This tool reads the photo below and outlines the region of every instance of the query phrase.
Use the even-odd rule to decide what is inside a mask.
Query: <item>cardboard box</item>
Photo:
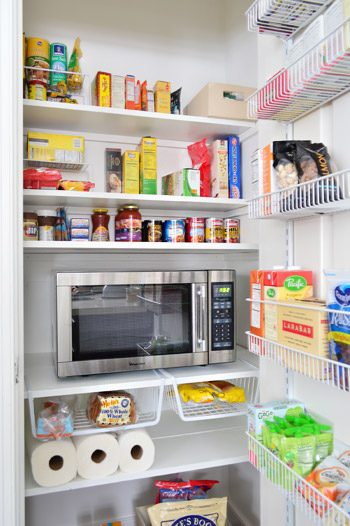
[[[200,171],[195,169],[184,169],[162,177],[162,195],[187,196],[200,196]]]
[[[263,171],[263,153],[262,149],[258,149],[254,151],[251,157],[251,197],[256,198],[263,195],[263,179],[262,175]]]
[[[167,113],[171,114],[171,83],[164,81],[157,81],[154,87],[154,106],[156,112]]]
[[[122,193],[122,155],[120,149],[106,148],[105,151],[105,162],[106,184],[106,191],[113,193]]]
[[[250,332],[255,335],[264,338],[265,336],[265,328],[264,305],[263,303],[255,302],[250,302]],[[250,273],[250,299],[264,301],[264,283],[270,271],[266,270],[252,270]],[[259,354],[264,354],[264,342],[259,341],[255,345],[254,351]]]
[[[228,182],[229,198],[234,199],[238,199],[242,198],[241,177],[240,147],[239,138],[237,137],[227,137],[228,147]]]
[[[139,151],[125,151],[122,157],[122,192],[125,193],[135,194],[139,194]]]
[[[91,88],[92,104],[96,106],[105,107],[111,107],[111,100],[112,86],[111,75],[112,74],[98,71],[96,75],[92,82]]]
[[[84,163],[84,137],[78,136],[51,134],[36,132],[28,132],[27,144],[28,146],[28,159],[45,161],[70,163],[67,167],[68,168],[73,170],[78,168],[75,163]]]
[[[256,88],[252,88],[227,84],[208,83],[192,100],[184,109],[184,114],[198,116],[218,118],[246,120],[255,120],[248,117],[247,105],[245,99],[256,91]]]
[[[274,415],[283,419],[286,415],[286,414],[297,415],[305,411],[305,407],[303,403],[296,400],[284,400],[280,401],[274,401],[263,404],[248,404],[248,432],[260,442],[262,442],[262,429],[264,425],[264,420],[273,420]]]
[[[313,295],[313,276],[312,271],[298,270],[272,270],[265,275],[264,282],[264,300],[270,301],[283,302],[294,300],[311,298]],[[265,338],[274,342],[278,342],[277,327],[277,305],[265,304],[264,308],[265,328]]]
[[[215,140],[209,147],[211,170],[211,196],[215,198],[228,198],[228,145],[227,140]]]
[[[121,109],[125,109],[125,77],[117,75],[112,75],[112,92],[111,90],[112,106],[114,108]]]
[[[89,229],[90,223],[88,218],[70,218],[70,239],[73,241],[89,241]]]
[[[125,109],[130,109],[134,110],[135,108],[135,77],[131,75],[127,75],[125,78]]]
[[[153,90],[147,90],[147,111],[149,112],[153,112],[155,111],[154,106],[154,94]]]
[[[277,338],[279,344],[322,358],[328,359],[329,357],[327,312],[297,308],[295,306],[305,305],[322,309],[326,309],[326,305],[325,301],[316,299],[304,300],[288,301],[288,305],[282,306],[277,306]],[[294,360],[288,358],[288,356],[283,359],[283,365],[301,373],[306,374],[314,378],[319,379],[330,377],[328,367],[323,368],[321,364],[302,356],[298,359]]]
[[[140,154],[140,194],[157,194],[157,139],[150,137],[142,138],[139,150]]]

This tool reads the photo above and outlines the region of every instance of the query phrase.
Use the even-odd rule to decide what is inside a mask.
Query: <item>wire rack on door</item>
[[[246,13],[248,24],[248,30],[280,37],[284,39],[293,36],[294,33],[310,22],[322,9],[334,0],[317,0],[313,1],[291,0],[255,0]]]
[[[246,402],[230,403],[220,400],[216,404],[215,402],[202,404],[190,402],[184,402],[178,391],[178,386],[174,380],[173,384],[165,387],[165,399],[170,407],[182,420],[187,421],[204,420],[236,416],[247,415],[247,404],[257,402],[259,390],[259,380],[257,376],[249,376],[245,377],[230,379],[229,381],[235,385],[244,389]]]
[[[287,68],[282,69],[261,88],[247,98],[248,108],[248,117],[255,119],[263,119],[274,120],[289,123],[294,121],[320,106],[332,100],[350,89],[350,18],[348,18],[331,33]]]
[[[350,516],[334,502],[321,493],[313,486],[284,463],[276,456],[248,433],[249,462],[260,471],[266,479],[273,483],[286,497],[291,502],[311,520],[315,524],[319,526],[350,526]]]
[[[319,213],[333,213],[343,211],[350,209],[350,170],[344,170],[327,176],[318,177],[311,181],[301,183],[279,191],[268,193],[248,201],[248,210],[249,218],[256,219],[276,218],[289,220],[295,218],[300,218]]]
[[[324,384],[334,387],[340,391],[349,392],[350,384],[350,365],[343,364],[329,359],[309,354],[299,350],[291,348],[255,335],[247,331],[248,339],[248,347],[249,351],[256,355],[278,364]]]

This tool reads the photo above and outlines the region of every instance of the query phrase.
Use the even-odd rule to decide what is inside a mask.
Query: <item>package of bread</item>
[[[116,391],[112,392],[98,393],[90,395],[87,408],[87,414],[90,421],[98,427],[108,427],[125,426],[136,423],[137,417],[134,396],[124,391]]]
[[[178,389],[179,393],[184,403],[192,402],[198,404],[202,404],[222,401],[230,403],[245,402],[245,398],[244,389],[234,385],[226,381],[212,381],[210,382],[203,382],[184,384],[179,384]]]

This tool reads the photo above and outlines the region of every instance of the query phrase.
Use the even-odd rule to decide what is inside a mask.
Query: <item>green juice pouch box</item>
[[[302,402],[295,400],[283,400],[281,401],[274,401],[263,404],[248,404],[248,432],[260,442],[263,442],[262,433],[262,429],[265,424],[263,420],[273,420],[274,416],[285,418],[286,415],[292,415],[297,416],[305,411],[305,407]]]

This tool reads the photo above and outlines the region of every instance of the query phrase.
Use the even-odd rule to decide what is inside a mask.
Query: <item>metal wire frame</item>
[[[249,460],[263,475],[268,480],[278,487],[285,497],[307,516],[316,526],[350,526],[350,516],[336,504],[330,500],[284,463],[261,443],[257,441],[254,437],[247,433],[248,437]]]
[[[319,177],[311,181],[301,183],[279,191],[268,193],[248,201],[248,210],[249,218],[253,219],[279,218],[288,220],[292,218],[303,217],[317,213],[333,213],[337,211],[342,211],[350,209],[350,170],[344,170],[325,176]]]

